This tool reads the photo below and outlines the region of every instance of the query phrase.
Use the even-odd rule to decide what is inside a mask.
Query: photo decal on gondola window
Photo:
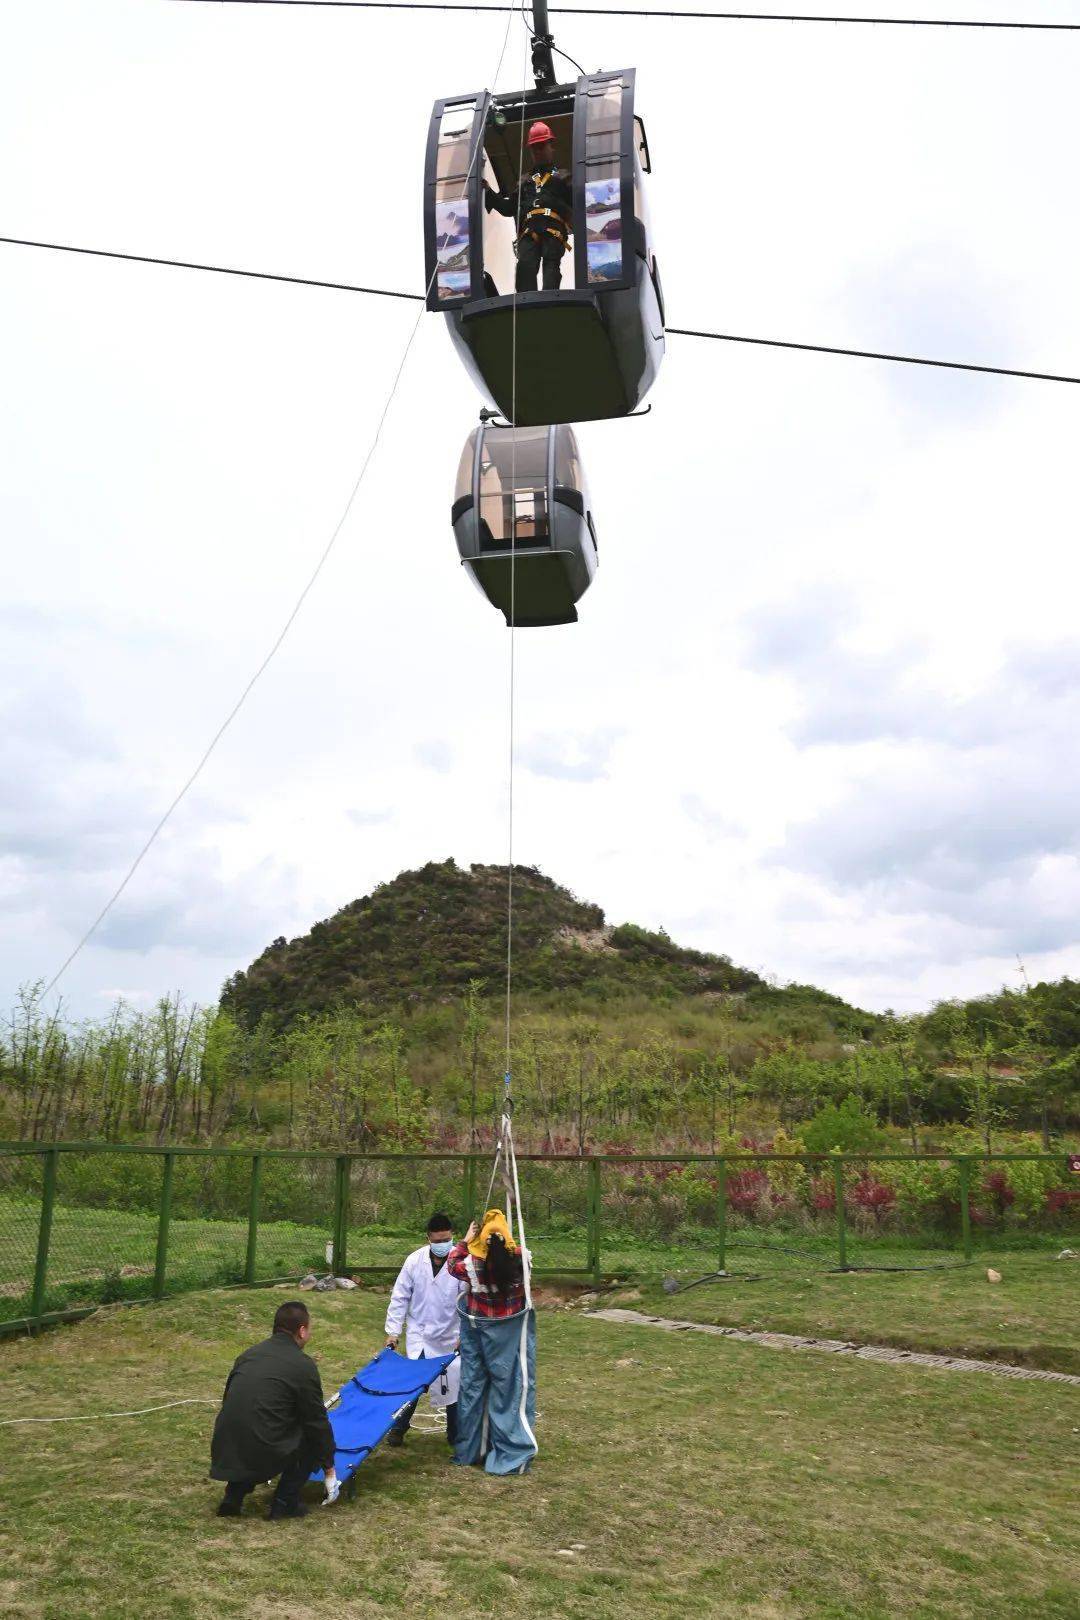
[[[588,278],[591,283],[622,279],[621,212],[621,189],[619,178],[610,178],[586,182],[586,222]]]
[[[458,298],[468,294],[470,287],[470,245],[469,206],[467,196],[435,203],[435,243],[438,268],[437,275],[438,295],[440,299]]]

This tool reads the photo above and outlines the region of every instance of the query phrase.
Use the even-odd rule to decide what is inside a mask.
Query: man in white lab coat
[[[404,1325],[406,1329],[406,1353],[411,1358],[448,1354],[457,1348],[459,1337],[458,1299],[466,1287],[447,1271],[446,1258],[453,1244],[452,1221],[441,1211],[433,1214],[427,1225],[427,1242],[408,1256],[399,1273],[392,1292],[385,1323],[386,1345],[396,1349]],[[456,1437],[456,1411],[459,1365],[455,1360],[428,1393],[433,1406],[446,1406],[447,1441],[452,1445]],[[416,1406],[415,1400],[397,1419],[387,1438],[387,1445],[402,1446]]]

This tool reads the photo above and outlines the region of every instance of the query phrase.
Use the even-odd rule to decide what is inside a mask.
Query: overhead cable
[[[867,359],[897,363],[1054,382],[1080,384],[1080,376],[1065,375],[876,351],[872,351],[775,339],[712,332],[695,329],[682,329],[668,326],[664,329],[668,335],[686,336],[724,342],[756,345],[791,350]]]
[[[548,6],[549,15],[612,16],[675,19],[837,24],[1028,31],[1080,31],[1080,23],[941,18],[919,18],[683,10],[663,10],[641,7],[606,7]],[[516,5],[491,4],[471,5],[446,3],[442,0],[175,0],[175,3],[298,6],[316,9],[390,9],[475,12],[506,12],[518,9]]]
[[[408,300],[423,300],[424,294],[385,289],[247,269],[85,247],[75,245],[0,236],[0,243],[25,246],[81,255],[177,268],[181,268],[244,278],[278,282]]]
[[[951,360],[744,335],[668,326],[665,334],[736,344],[742,344],[967,372],[1069,384],[1080,384],[1080,376]],[[274,282],[421,302],[426,302],[426,294],[215,265],[4,236],[0,236],[0,244],[17,245],[123,261],[189,269]]]

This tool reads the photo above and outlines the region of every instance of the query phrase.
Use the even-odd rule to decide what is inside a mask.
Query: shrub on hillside
[[[1003,1167],[1005,1182],[1013,1215],[1021,1221],[1028,1222],[1038,1217],[1046,1208],[1046,1195],[1055,1179],[1054,1167],[1044,1162],[1021,1161],[1007,1164]]]
[[[856,1097],[849,1094],[841,1103],[824,1105],[802,1128],[802,1140],[808,1152],[831,1152],[854,1153],[874,1147],[879,1135],[879,1126],[875,1115]]]
[[[921,1160],[889,1165],[889,1182],[895,1189],[898,1209],[916,1224],[938,1225],[951,1223],[959,1209],[960,1191],[960,1176],[958,1164],[951,1160]]]
[[[771,1188],[778,1200],[805,1200],[810,1181],[810,1173],[805,1165],[797,1157],[806,1151],[805,1141],[797,1136],[788,1136],[784,1129],[778,1128],[766,1150],[781,1157],[768,1163],[767,1173]]]

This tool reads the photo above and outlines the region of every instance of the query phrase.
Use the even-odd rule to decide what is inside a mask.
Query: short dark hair
[[[442,1211],[437,1211],[431,1215],[427,1225],[427,1233],[453,1230],[453,1222],[449,1215]]]
[[[279,1306],[274,1317],[273,1328],[274,1332],[285,1332],[294,1336],[299,1329],[310,1322],[309,1311],[304,1303],[297,1301],[289,1301]]]

